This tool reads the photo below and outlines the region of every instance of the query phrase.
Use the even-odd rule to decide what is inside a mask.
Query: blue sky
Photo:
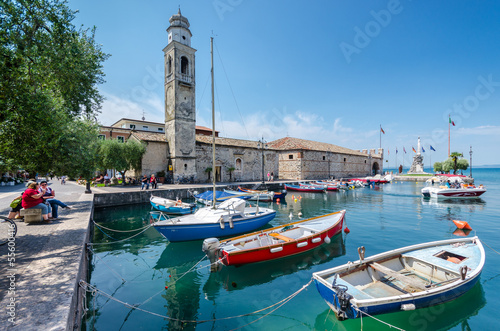
[[[500,143],[500,1],[328,1],[194,0],[190,1],[70,0],[68,5],[79,12],[74,22],[78,26],[97,27],[96,38],[106,52],[111,54],[104,67],[107,82],[99,87],[106,99],[99,120],[107,126],[123,117],[140,119],[145,111],[145,120],[164,122],[164,67],[162,50],[167,44],[168,19],[180,9],[191,25],[192,47],[196,49],[196,97],[197,125],[211,126],[210,73],[210,36],[215,37],[216,128],[225,137],[257,140],[262,137],[268,141],[288,136],[330,143],[354,149],[379,148],[380,124],[386,133],[382,135],[382,146],[385,150],[386,168],[401,164],[410,165],[413,156],[412,147],[417,148],[417,138],[421,136],[425,166],[446,159],[448,148],[448,114],[456,124],[451,130],[451,151],[461,152],[469,160],[469,146],[473,148],[473,165],[500,164],[500,154],[496,150]],[[430,155],[429,144],[437,150]]]

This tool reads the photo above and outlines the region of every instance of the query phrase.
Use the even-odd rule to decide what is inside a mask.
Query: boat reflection
[[[462,330],[471,330],[467,320],[479,313],[479,312],[486,304],[485,294],[481,282],[478,282],[473,288],[457,299],[447,303],[426,308],[381,315],[376,317],[386,323],[405,330],[447,330],[460,325]],[[316,317],[314,330],[359,330],[360,325],[360,321],[356,320],[352,320],[338,321],[333,312],[329,308]],[[385,326],[371,317],[364,316],[363,321],[363,329],[370,330],[377,330]]]
[[[308,270],[313,266],[331,261],[336,257],[345,255],[345,244],[342,233],[332,237],[330,245],[324,245],[305,253],[281,259],[250,264],[237,267],[228,267],[224,266],[219,272],[211,273],[210,276],[203,289],[208,298],[212,298],[217,297],[221,287],[228,291],[234,291],[243,289],[250,286],[268,283],[279,277],[297,272],[299,270]]]

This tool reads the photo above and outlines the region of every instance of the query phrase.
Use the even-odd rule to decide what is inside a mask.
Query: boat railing
[[[171,224],[176,224],[176,220],[172,218],[167,214],[164,213],[160,211],[151,211],[150,214],[150,223],[154,223],[162,221],[169,221],[173,223]],[[152,215],[157,215],[156,217]]]

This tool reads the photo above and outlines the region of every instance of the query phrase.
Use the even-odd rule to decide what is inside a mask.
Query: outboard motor
[[[211,265],[211,272],[216,272],[220,270],[222,266],[220,260],[220,243],[218,239],[216,238],[208,238],[203,241],[202,250],[208,257],[210,261]]]

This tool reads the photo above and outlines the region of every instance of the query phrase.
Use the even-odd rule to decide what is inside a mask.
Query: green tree
[[[440,162],[435,162],[433,166],[434,171],[435,173],[440,172],[444,171],[443,170],[443,164]]]
[[[125,144],[116,139],[109,139],[107,140],[101,140],[99,151],[99,160],[98,164],[100,169],[115,169],[121,173],[123,179],[125,171],[133,169],[140,172],[142,165],[142,158],[146,150],[144,144],[138,141],[130,139]]]
[[[462,154],[458,152],[453,152],[452,154],[451,152],[450,158],[453,164],[452,168],[453,170],[453,174],[457,174],[456,173],[458,169],[458,161],[462,156],[463,158],[463,154]]]
[[[465,159],[463,158],[457,161],[457,169],[460,170],[467,170],[469,166],[469,162]]]
[[[72,23],[75,13],[68,8],[65,0],[0,0],[0,156],[10,164],[14,164],[43,173],[52,169],[68,169],[68,159],[73,157],[72,151],[61,147],[62,142],[75,141],[74,132],[83,130],[88,133],[102,102],[102,96],[98,93],[97,85],[103,82],[102,64],[108,57],[94,40],[95,30],[77,30]],[[88,152],[81,151],[80,155],[88,155],[92,153],[93,144],[83,144],[79,149],[89,148]]]

